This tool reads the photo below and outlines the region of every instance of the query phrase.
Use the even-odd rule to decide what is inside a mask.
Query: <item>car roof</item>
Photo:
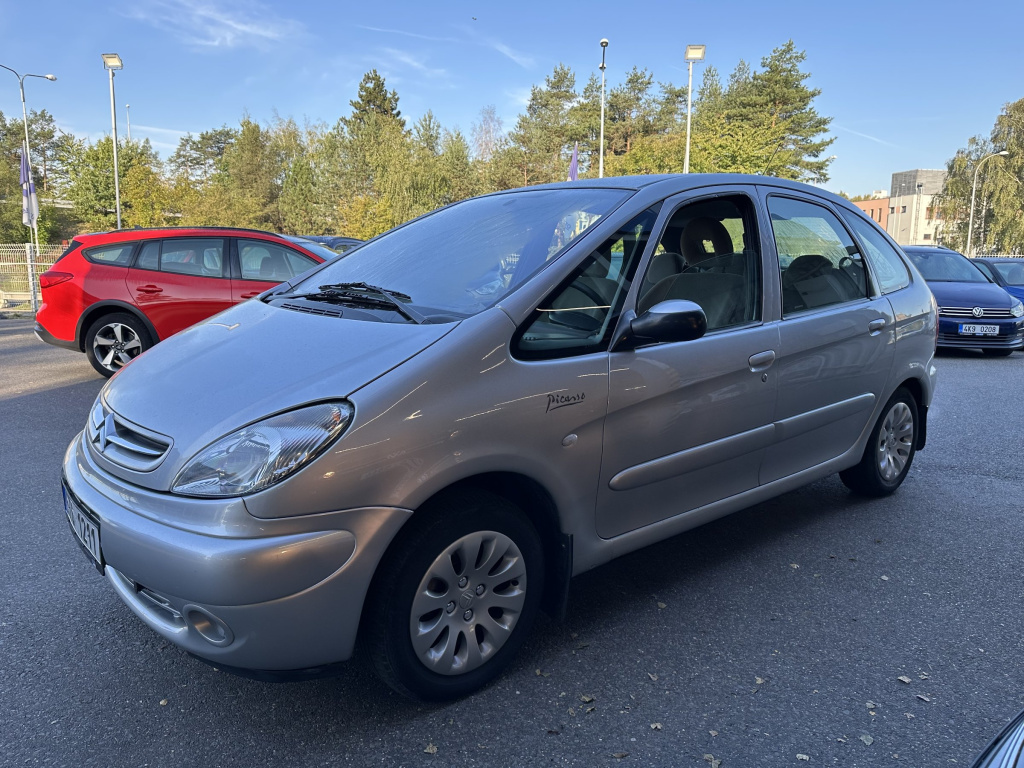
[[[778,187],[795,191],[808,192],[848,207],[852,205],[846,199],[820,188],[803,183],[777,177],[749,174],[719,173],[709,174],[661,174],[609,177],[552,183],[521,188],[512,191],[524,189],[598,188],[621,189],[637,191],[645,188],[662,187],[661,191],[668,195],[702,187],[724,185],[757,185]]]
[[[202,233],[233,234],[240,233],[275,238],[284,238],[281,234],[258,229],[211,225],[212,226],[179,226],[125,228],[98,232],[84,233],[77,235],[73,238],[81,241],[84,238],[112,238],[116,236],[139,236],[143,238],[149,238],[163,235],[186,236],[196,233]]]

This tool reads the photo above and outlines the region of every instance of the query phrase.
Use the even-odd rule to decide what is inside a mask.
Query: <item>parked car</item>
[[[972,768],[1024,768],[1024,711],[1022,711],[996,736],[972,765]]]
[[[1024,300],[1024,257],[1017,258],[995,257],[986,257],[982,258],[974,258],[972,262],[981,267],[993,281],[1017,299]]]
[[[940,321],[938,343],[939,347],[960,348],[980,348],[986,355],[1007,356],[1024,346],[1024,306],[1018,298],[1010,295],[992,280],[984,270],[961,254],[946,248],[931,246],[905,246],[904,251],[925,278],[938,303]]]
[[[86,353],[91,364],[101,374],[108,377],[150,347],[185,328],[279,284],[337,255],[314,243],[293,242],[277,234],[256,230],[219,227],[136,229],[78,235],[52,267],[40,276],[42,302],[35,319],[35,333],[44,342]]]
[[[428,214],[161,344],[107,382],[63,462],[63,487],[68,518],[84,550],[129,608],[162,637],[218,667],[264,678],[304,676],[350,658],[358,640],[385,682],[414,699],[449,699],[467,694],[495,677],[517,652],[539,609],[562,613],[570,578],[618,556],[834,473],[855,493],[881,497],[899,488],[924,440],[935,378],[936,309],[926,284],[885,233],[851,204],[820,189],[761,176],[679,175],[614,178],[527,188],[466,200]]]
[[[365,242],[355,238],[340,236],[314,236],[303,236],[304,239],[320,243],[339,253],[343,253]]]

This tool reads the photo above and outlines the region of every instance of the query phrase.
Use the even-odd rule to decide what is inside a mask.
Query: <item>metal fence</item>
[[[37,254],[32,244],[0,244],[0,312],[32,313],[39,300],[39,291],[38,276],[51,267],[64,250],[61,245],[42,245]]]

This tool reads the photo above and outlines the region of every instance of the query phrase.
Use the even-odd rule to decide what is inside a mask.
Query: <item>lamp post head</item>
[[[609,40],[605,38],[604,38],[600,40],[600,44],[602,48],[606,48],[609,44]]]
[[[705,57],[706,45],[687,45],[685,50],[684,61],[691,62],[703,61]]]
[[[1009,151],[1005,150],[1003,150],[996,153],[994,153],[998,156],[1000,156],[1005,157],[1010,155]]]
[[[119,55],[115,53],[106,53],[101,56],[106,70],[120,70],[124,67],[122,61]]]
[[[56,75],[51,74],[48,74],[44,75],[44,78],[50,81],[56,81],[57,79]]]

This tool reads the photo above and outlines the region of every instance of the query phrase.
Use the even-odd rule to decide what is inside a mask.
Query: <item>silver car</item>
[[[800,184],[756,176],[691,175],[613,178],[515,190],[460,202],[406,224],[335,260],[168,339],[125,367],[105,385],[63,463],[64,498],[71,527],[88,555],[128,607],[165,639],[221,668],[270,679],[319,673],[351,657],[359,644],[387,684],[416,699],[443,700],[468,694],[496,676],[519,649],[539,609],[562,614],[571,577],[622,555],[836,472],[854,493],[879,497],[897,490],[922,446],[935,378],[936,309],[929,288],[885,233],[844,199]]]

